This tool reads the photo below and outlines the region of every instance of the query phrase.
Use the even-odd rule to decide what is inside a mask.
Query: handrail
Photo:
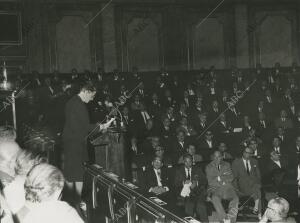
[[[103,186],[112,187],[113,191],[118,193],[126,199],[130,200],[134,200],[136,206],[138,206],[148,212],[153,216],[157,217],[158,220],[164,219],[168,219],[171,221],[169,222],[187,223],[188,221],[181,218],[177,216],[168,210],[162,207],[153,201],[147,198],[140,193],[129,187],[122,182],[107,175],[107,174],[103,168],[97,165],[92,165],[84,164],[86,173],[90,174],[93,178],[93,183],[100,182]],[[132,219],[132,223],[136,222],[135,218],[130,218]],[[93,201],[93,205],[98,202]]]

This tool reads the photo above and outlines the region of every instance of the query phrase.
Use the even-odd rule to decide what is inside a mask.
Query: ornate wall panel
[[[284,16],[276,15],[267,16],[265,20],[261,24],[259,32],[259,42],[260,50],[259,54],[260,58],[260,62],[265,66],[269,67],[273,66],[276,62],[280,62],[284,66],[290,66],[293,60],[292,51],[292,32],[291,21]]]
[[[159,62],[159,39],[158,28],[156,24],[149,18],[134,18],[128,25],[127,39],[128,55],[128,64],[129,68],[133,66],[139,67],[139,70],[158,70],[160,65]]]
[[[203,67],[207,68],[212,65],[215,65],[215,67],[220,69],[225,68],[225,60],[224,45],[223,28],[223,24],[216,18],[207,18],[206,21],[200,24],[202,20],[194,26],[193,31],[193,55],[192,59],[193,63],[193,69],[199,69]]]
[[[90,50],[89,29],[84,27],[86,23],[81,16],[65,16],[57,23],[56,28],[56,47],[58,68],[60,72],[70,72],[71,69],[75,67],[77,70],[82,72],[85,69],[91,69],[91,57]]]
[[[142,71],[160,70],[159,69],[163,62],[161,26],[161,17],[160,13],[150,9],[141,7],[142,8],[119,8],[117,11],[117,33],[118,45],[117,43],[119,68],[124,71],[130,71],[134,65]]]

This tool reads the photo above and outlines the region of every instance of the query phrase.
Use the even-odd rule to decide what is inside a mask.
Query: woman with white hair
[[[262,218],[260,222],[260,223],[271,222],[277,222],[284,223],[282,222],[289,223],[296,223],[295,219],[291,218],[292,217],[287,217],[289,210],[289,205],[288,201],[283,198],[279,197],[272,199],[268,202],[268,205],[263,217]]]
[[[20,223],[65,223],[83,223],[83,221],[78,214],[75,209],[65,202],[59,200],[64,186],[65,181],[63,175],[60,170],[53,166],[45,163],[37,165],[28,173],[24,186],[25,190],[25,197],[26,201],[24,207],[18,212],[17,217]]]

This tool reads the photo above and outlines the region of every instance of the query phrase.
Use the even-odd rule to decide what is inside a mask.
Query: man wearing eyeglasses
[[[277,198],[271,199],[268,203],[268,205],[263,217],[262,218],[259,223],[273,222],[277,222],[284,223],[282,222],[289,223],[296,223],[295,219],[291,218],[292,217],[287,217],[289,210],[289,203],[284,198],[278,197]]]
[[[254,153],[251,148],[246,147],[243,152],[242,157],[234,160],[232,164],[232,169],[234,177],[234,183],[236,187],[243,196],[250,196],[254,198],[255,204],[253,208],[253,214],[261,215],[261,176],[260,171],[258,165],[258,161],[252,157]]]

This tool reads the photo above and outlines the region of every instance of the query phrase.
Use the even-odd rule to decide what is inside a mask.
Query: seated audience
[[[258,144],[256,140],[252,139],[251,139],[248,146],[253,152],[252,156],[255,158],[259,159],[265,156],[265,153],[264,148],[259,145]]]
[[[177,131],[176,140],[172,142],[171,149],[171,153],[172,159],[174,163],[177,163],[180,157],[185,154],[187,144],[188,144],[185,133],[186,132],[180,129]]]
[[[154,157],[152,163],[152,168],[148,169],[146,173],[145,174],[145,191],[153,195],[160,196],[158,195],[163,195],[168,192],[170,191],[169,181],[167,169],[163,166],[163,162],[161,158],[159,157]]]
[[[190,125],[188,123],[187,117],[181,117],[179,121],[179,124],[176,130],[178,131],[179,130],[183,130],[185,132],[186,136],[195,136],[197,134],[193,127]]]
[[[193,165],[192,161],[192,157],[189,153],[183,157],[184,165],[182,166],[176,171],[175,180],[176,193],[179,195],[179,199],[184,199],[185,214],[189,216],[194,216],[194,209],[197,216],[201,222],[208,222],[207,210],[205,202],[206,198],[206,189],[207,181],[204,174],[201,169]]]
[[[274,137],[272,142],[272,146],[270,150],[270,152],[274,151],[275,152],[279,154],[280,154],[284,153],[282,148],[281,147],[281,141],[279,137]]]
[[[212,131],[208,130],[205,134],[205,138],[199,140],[199,146],[200,152],[203,156],[203,159],[206,161],[210,160],[210,157],[211,155],[215,150],[217,146],[217,143],[215,139],[214,138],[214,134],[213,136]]]
[[[270,153],[270,157],[269,159],[266,163],[264,170],[264,179],[265,183],[264,184],[268,186],[270,191],[278,193],[280,193],[281,189],[282,189],[287,172],[288,164],[286,160],[281,157],[279,153],[273,151]]]
[[[190,154],[192,158],[192,161],[193,165],[194,165],[199,162],[203,161],[203,159],[201,155],[200,154],[196,154],[196,147],[195,145],[190,143],[190,145],[189,143],[187,147],[186,151],[187,149],[187,154]],[[185,156],[184,155],[180,157],[178,161],[179,164],[183,164],[184,162],[184,158]]]
[[[240,193],[241,196],[250,196],[254,199],[255,203],[253,209],[253,213],[257,215],[261,213],[261,176],[257,160],[253,158],[252,159],[253,151],[251,148],[246,147],[241,158],[237,158],[233,161],[232,165],[232,169],[234,177],[234,182],[236,187]]]
[[[227,151],[227,147],[225,143],[223,142],[221,142],[218,147],[218,151],[220,151],[222,155],[224,161],[225,160],[229,160],[233,159],[233,156]]]
[[[165,152],[165,148],[159,145],[160,146],[155,147],[154,150],[154,157],[156,157],[160,158],[163,163],[166,167],[172,166],[172,160]]]
[[[237,217],[239,198],[233,185],[234,176],[233,175],[230,164],[224,161],[222,155],[220,151],[215,151],[212,155],[212,161],[207,165],[206,170],[206,174],[208,182],[208,192],[211,197],[211,200],[216,211],[218,215],[219,221],[226,221],[231,220],[231,222],[235,222]],[[230,200],[228,212],[226,215],[225,209],[222,204],[222,200]]]
[[[285,129],[289,129],[293,128],[293,124],[291,119],[287,117],[287,114],[285,110],[281,110],[280,113],[280,117],[275,120],[275,124],[274,122],[276,128],[281,127]]]

